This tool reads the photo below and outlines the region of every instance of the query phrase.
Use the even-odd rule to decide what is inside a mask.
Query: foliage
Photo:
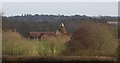
[[[64,55],[79,56],[77,55],[83,56],[81,55],[85,56],[83,55],[92,56],[111,56],[116,57],[117,55],[117,51],[118,47],[117,49],[118,45],[117,46],[118,42],[117,44],[118,40],[116,32],[117,34],[117,28],[112,28],[114,27],[106,24],[94,22],[84,22],[86,23],[82,23],[79,27],[79,29],[75,32],[71,38],[71,42],[70,40],[67,44],[66,42],[66,49],[63,53]]]
[[[40,32],[39,31],[45,32],[43,31],[47,32],[56,31],[58,28],[61,22],[64,22],[66,28],[68,32],[75,32],[76,30],[77,24],[82,23],[80,22],[92,21],[97,22],[95,21],[100,22],[104,22],[106,23],[108,21],[117,21],[117,17],[105,16],[99,16],[93,17],[82,15],[84,16],[80,15],[67,16],[61,15],[37,15],[39,14],[34,15],[26,14],[27,15],[17,16],[12,16],[6,17],[4,16],[2,20],[2,24],[3,30],[10,29],[16,29],[21,35],[26,36],[28,32],[36,31]]]

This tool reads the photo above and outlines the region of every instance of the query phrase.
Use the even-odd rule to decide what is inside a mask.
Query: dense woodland
[[[2,26],[4,31],[7,30],[12,29],[16,29],[21,35],[26,36],[28,32],[32,31],[36,31],[40,32],[38,31],[49,32],[53,32],[57,30],[61,22],[63,22],[65,25],[67,32],[71,33],[77,31],[75,30],[79,27],[80,23],[88,21],[91,22],[95,21],[93,22],[99,22],[106,23],[108,21],[116,21],[118,20],[117,17],[107,16],[94,16],[78,15],[67,16],[63,15],[41,15],[37,14],[33,15],[29,14],[23,14],[20,16],[8,16],[10,17],[3,16],[3,18],[2,22],[3,20],[2,24],[3,22]]]

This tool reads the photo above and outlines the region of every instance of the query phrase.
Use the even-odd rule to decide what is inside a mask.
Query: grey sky
[[[73,15],[77,14],[82,15],[90,15],[95,16],[102,15],[113,16],[117,16],[118,14],[118,3],[116,2],[37,2],[39,3],[35,2],[5,2],[3,3],[2,4],[2,10],[4,13],[4,15],[11,16],[9,15],[14,15],[29,14],[52,14],[56,15],[58,14],[69,15]]]
[[[1,0],[4,2],[118,2],[120,0]]]

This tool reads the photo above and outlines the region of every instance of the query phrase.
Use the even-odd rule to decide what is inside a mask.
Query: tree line
[[[56,31],[59,27],[59,26],[62,21],[65,25],[67,32],[71,33],[75,32],[78,27],[79,27],[80,23],[89,21],[90,22],[94,22],[92,21],[96,22],[100,22],[105,23],[109,21],[116,21],[118,20],[117,17],[111,16],[94,16],[78,15],[73,15],[69,16],[61,15],[41,15],[37,14],[33,15],[29,14],[24,14],[23,16],[23,14],[19,16],[13,16],[5,17],[7,16],[2,16],[2,23],[3,31],[9,30],[12,29],[16,29],[18,33],[19,32],[22,36],[26,36],[28,32],[32,31],[43,32],[52,32]]]

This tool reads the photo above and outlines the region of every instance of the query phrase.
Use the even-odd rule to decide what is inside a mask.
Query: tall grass
[[[3,45],[2,49],[3,55],[12,55],[16,56],[20,55],[25,56],[54,56],[59,55],[64,48],[64,47],[63,43],[59,41],[56,39],[56,40],[53,38],[52,37],[50,41],[50,39],[48,40],[40,40],[42,41],[36,40],[30,40],[23,38],[19,33],[8,31],[10,32],[3,32],[3,38],[2,45]],[[52,40],[53,39],[55,40]]]

